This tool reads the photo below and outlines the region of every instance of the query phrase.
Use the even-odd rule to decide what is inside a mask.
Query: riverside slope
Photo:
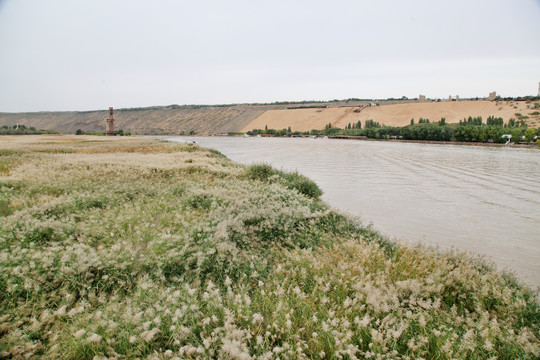
[[[534,109],[535,103],[522,101],[516,102],[501,101],[497,102],[484,101],[434,102],[419,103],[412,100],[394,101],[380,100],[375,102],[367,101],[348,101],[288,103],[265,105],[252,105],[248,104],[205,106],[194,105],[182,106],[177,105],[124,109],[115,109],[116,128],[136,134],[188,134],[192,132],[202,135],[245,131],[268,128],[281,129],[290,127],[294,131],[306,131],[314,129],[324,129],[329,122],[335,127],[344,127],[349,123],[355,123],[360,120],[364,124],[366,120],[371,119],[387,126],[406,126],[413,117],[417,121],[422,117],[434,122],[445,116],[447,123],[458,122],[464,118],[482,116],[485,122],[488,116],[502,117],[506,123],[511,118],[517,118],[517,114],[530,117],[525,121],[531,126],[538,127],[540,120],[538,109]],[[57,131],[61,133],[74,133],[78,129],[85,131],[104,131],[108,109],[99,111],[67,112],[0,113],[0,126],[5,125],[13,126],[18,124]],[[381,106],[367,106],[373,103]]]

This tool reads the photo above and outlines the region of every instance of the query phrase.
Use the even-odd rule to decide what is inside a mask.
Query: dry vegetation
[[[248,168],[232,163],[217,152],[189,145],[163,143],[149,139],[121,139],[101,141],[88,137],[72,138],[21,137],[0,143],[0,261],[0,356],[76,359],[196,359],[347,359],[366,358],[389,359],[536,359],[539,355],[539,313],[536,295],[510,276],[498,273],[482,262],[457,253],[442,254],[433,250],[396,244],[332,210],[318,200],[318,187],[299,174],[287,174],[259,164]]]

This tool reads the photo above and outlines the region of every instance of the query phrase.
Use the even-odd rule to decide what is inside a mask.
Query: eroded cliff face
[[[207,134],[238,131],[247,124],[265,111],[264,107],[241,105],[233,105],[229,106],[177,106],[130,109],[115,109],[115,128],[131,132],[135,134],[178,134],[194,132],[201,134]],[[0,113],[0,125],[10,125],[23,124],[28,127],[32,126],[41,129],[49,129],[64,133],[73,133],[78,129],[85,131],[105,131],[105,120],[108,114],[107,110],[101,111],[71,112],[4,113]]]

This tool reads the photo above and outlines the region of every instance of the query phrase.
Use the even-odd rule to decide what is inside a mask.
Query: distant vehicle
[[[507,140],[508,141],[504,144],[507,145],[508,145],[512,143],[512,141],[511,143],[512,135],[510,134],[504,134],[500,137]]]

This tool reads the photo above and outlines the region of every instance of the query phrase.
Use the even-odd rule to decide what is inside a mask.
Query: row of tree
[[[76,129],[75,135],[90,135],[101,136],[105,136],[105,132],[101,131],[86,131],[86,132],[80,129]],[[132,132],[126,131],[124,132],[123,128],[118,130],[114,131],[114,135],[117,136],[130,136]]]
[[[0,129],[0,135],[30,135],[53,134],[57,134],[57,132],[52,130],[39,130],[32,126],[28,127],[24,125],[12,125],[14,126],[7,125],[3,125]]]
[[[432,123],[427,119],[421,119],[418,124],[414,124],[414,120],[411,120],[411,125],[400,127],[381,126],[378,122],[371,120],[366,121],[363,128],[360,122],[349,124],[343,129],[327,124],[324,129],[302,132],[296,131],[292,133],[291,128],[278,130],[265,128],[265,130],[255,129],[246,133],[250,135],[266,134],[278,136],[305,135],[328,136],[362,136],[374,139],[393,139],[439,141],[482,142],[505,143],[508,137],[502,135],[511,135],[512,142],[534,142],[536,136],[540,136],[540,129],[531,128],[515,123],[511,126],[507,124],[501,124],[502,118],[491,117],[487,119],[488,124],[483,124],[481,117],[477,117],[463,120],[458,124],[447,124],[443,117],[441,121]]]

